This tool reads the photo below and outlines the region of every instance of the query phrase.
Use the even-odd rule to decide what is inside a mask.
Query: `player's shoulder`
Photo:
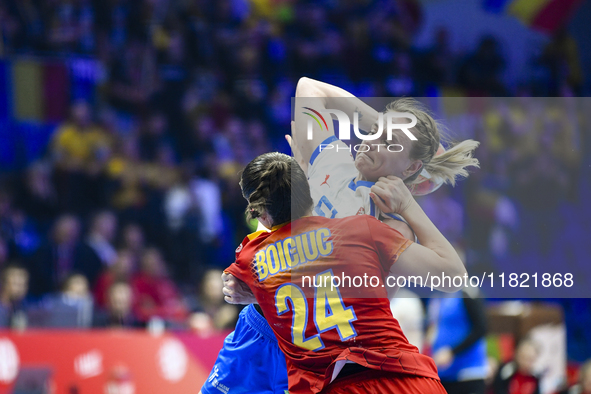
[[[311,225],[327,227],[349,227],[353,229],[361,230],[365,227],[366,229],[368,220],[374,220],[380,223],[377,219],[369,215],[361,214],[339,218],[329,218],[321,216],[316,216],[306,217],[306,224]],[[361,227],[354,227],[359,226]]]
[[[248,234],[238,246],[235,251],[236,257],[240,256],[243,251],[257,246],[272,234],[270,231],[261,230],[250,234]]]

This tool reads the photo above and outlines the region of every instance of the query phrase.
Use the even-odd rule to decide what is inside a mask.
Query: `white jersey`
[[[353,157],[347,145],[333,136],[323,141],[315,150],[311,156],[308,171],[308,178],[312,197],[315,205],[313,211],[314,215],[332,218],[342,218],[360,214],[367,214],[377,218],[384,217],[391,217],[399,220],[403,220],[396,215],[382,213],[369,196],[370,189],[374,182],[364,181],[355,181],[358,171],[355,166]],[[320,146],[324,147],[329,143],[333,148],[320,150]]]

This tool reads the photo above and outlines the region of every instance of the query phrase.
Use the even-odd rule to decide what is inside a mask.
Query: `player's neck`
[[[360,181],[369,181],[360,171],[357,176],[354,180],[355,184],[356,183]]]

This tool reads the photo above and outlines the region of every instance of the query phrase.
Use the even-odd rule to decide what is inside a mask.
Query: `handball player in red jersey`
[[[465,269],[457,253],[425,215],[401,180],[393,182],[398,189],[395,211],[409,223],[424,244],[420,245],[406,239],[398,232],[368,215],[362,215],[339,219],[310,216],[313,204],[306,176],[294,158],[278,153],[268,153],[258,157],[246,166],[240,182],[243,194],[249,203],[247,213],[272,231],[250,234],[237,250],[237,260],[226,271],[245,283],[253,293],[271,327],[287,360],[289,393],[446,393],[439,380],[434,362],[409,343],[391,313],[385,285],[385,277],[403,275],[425,278],[430,275],[464,276]],[[333,286],[335,278],[356,277],[373,279],[360,286],[353,285]],[[443,291],[455,291],[459,289],[442,287]]]

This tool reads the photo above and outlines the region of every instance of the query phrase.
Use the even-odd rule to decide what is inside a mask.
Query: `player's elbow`
[[[296,89],[296,97],[317,97],[320,95],[318,89],[316,85],[316,81],[310,78],[306,77],[301,77],[298,82]]]
[[[454,293],[463,289],[465,284],[465,280],[464,280],[467,275],[467,271],[460,257],[456,255],[457,256],[451,256],[445,259],[445,263],[441,266],[446,268],[442,272],[442,277],[446,279],[443,280],[442,287],[438,290],[448,293]],[[451,280],[447,280],[448,277]]]

